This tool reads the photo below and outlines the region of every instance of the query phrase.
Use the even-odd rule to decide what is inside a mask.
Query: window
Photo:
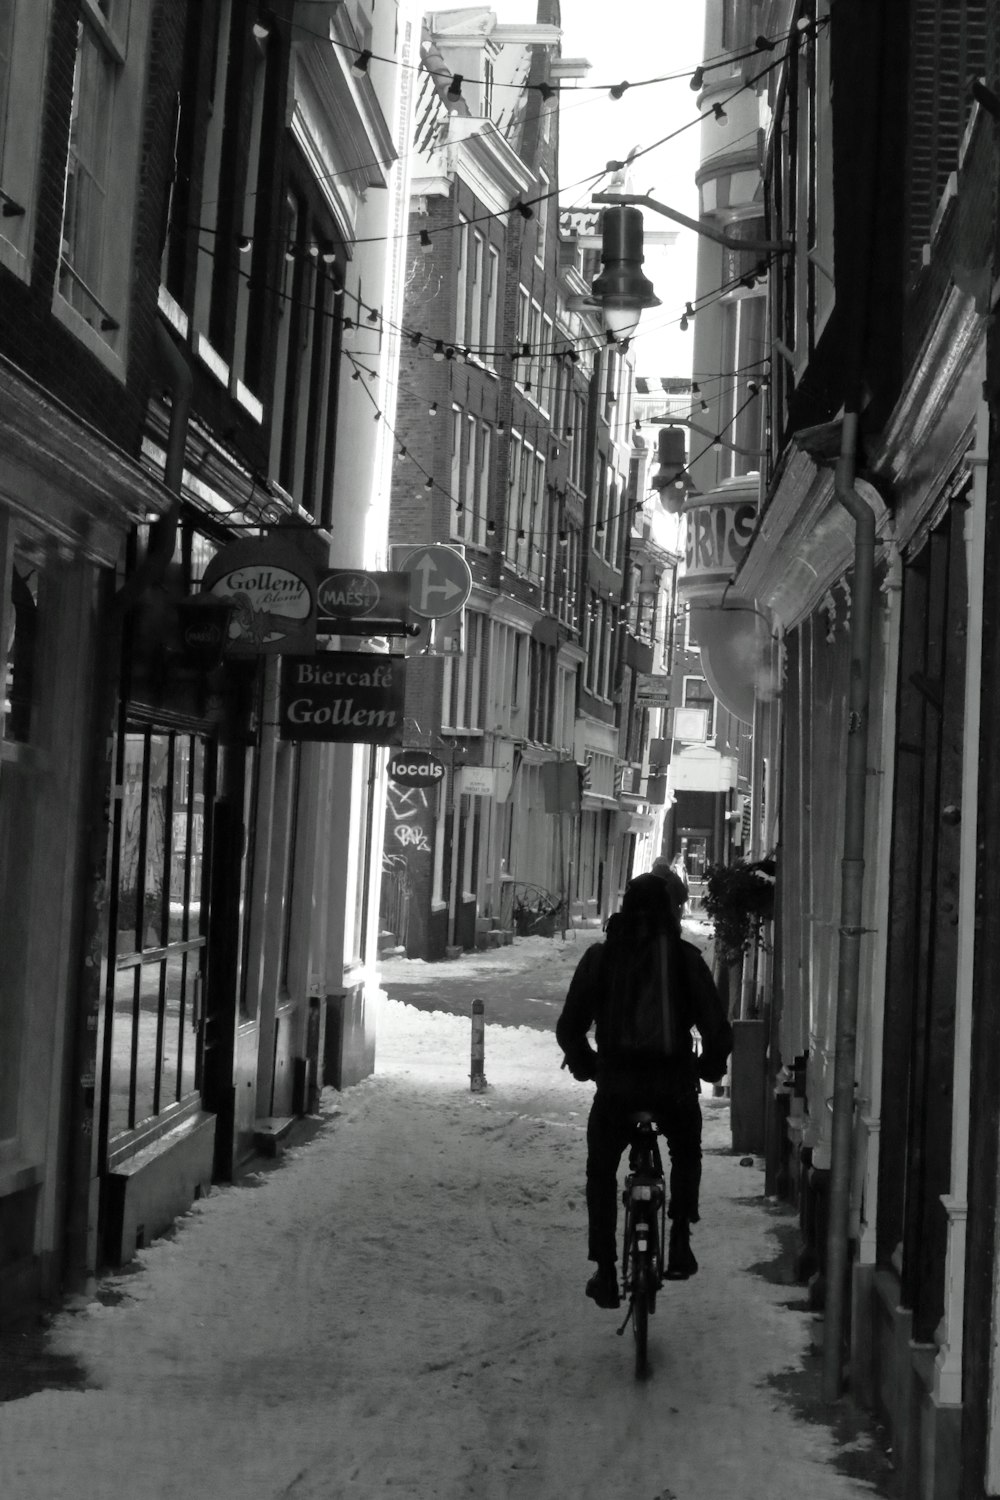
[[[132,725],[122,739],[118,767],[120,797],[116,800],[112,876],[111,937],[106,998],[106,1054],[109,1070],[109,1110],[107,1133],[110,1141],[192,1097],[200,1084],[199,1009],[205,962],[204,839],[212,766],[211,748],[199,735]]]
[[[453,445],[451,469],[451,492],[454,503],[451,526],[452,535],[466,541],[478,538],[479,525],[478,508],[479,492],[476,481],[476,459],[477,425],[475,417],[470,414],[463,415],[457,408],[453,408]]]
[[[466,609],[465,618],[465,650],[459,655],[444,658],[442,725],[451,730],[482,730],[483,666],[485,659],[485,637],[487,617],[481,613]]]
[[[451,409],[451,440],[449,492],[451,503],[450,528],[452,536],[459,536],[463,535],[462,516],[460,510],[462,491],[462,412],[458,406],[453,405]]]
[[[492,448],[492,429],[489,424],[482,423],[480,430],[480,454],[477,479],[477,492],[474,533],[471,539],[481,547],[486,545],[486,529],[490,471]]]
[[[683,707],[688,708],[702,709],[706,711],[705,740],[712,740],[715,732],[714,720],[715,704],[714,696],[706,680],[696,676],[684,676],[683,681]]]
[[[487,247],[483,308],[482,326],[480,335],[486,362],[491,365],[495,363],[497,340],[496,332],[499,253],[493,245]]]
[[[455,288],[455,342],[461,348],[467,344],[467,301],[469,246],[469,221],[459,213],[458,220],[459,227],[455,234],[456,254],[457,258]]]
[[[339,373],[340,326],[332,279],[322,261],[308,255],[307,246],[321,238],[326,225],[310,218],[304,198],[294,193],[287,198],[288,241],[297,251],[293,262],[283,258],[282,296],[278,304],[278,334],[274,376],[271,471],[307,512],[324,525],[330,524],[336,429],[336,403]]]
[[[538,174],[539,183],[538,196],[540,200],[535,207],[536,236],[535,249],[535,259],[544,266],[547,238],[547,226],[550,203],[548,196],[550,189],[550,181],[545,172],[540,170]],[[547,113],[543,105],[543,113]]]
[[[37,103],[42,96],[49,21],[50,0],[35,0],[31,5],[17,4],[15,0],[0,0],[0,201],[5,212],[0,217],[0,262],[26,279],[30,273],[29,252],[35,216],[36,177],[43,114]]]
[[[540,341],[537,353],[537,368],[538,372],[537,397],[541,409],[547,413],[553,405],[552,388],[551,381],[545,377],[544,372],[551,367],[554,348],[554,333],[552,320],[547,315],[542,317],[540,328]]]
[[[471,282],[469,299],[470,311],[468,327],[468,342],[475,346],[477,354],[483,341],[482,321],[483,313],[484,242],[483,237],[478,231],[473,231],[470,271]]]

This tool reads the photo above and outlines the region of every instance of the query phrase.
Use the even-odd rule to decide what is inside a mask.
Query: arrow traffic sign
[[[411,575],[410,607],[416,613],[428,619],[440,619],[456,613],[462,608],[470,596],[472,585],[471,570],[461,554],[444,544],[430,544],[415,549],[401,564],[401,570]]]

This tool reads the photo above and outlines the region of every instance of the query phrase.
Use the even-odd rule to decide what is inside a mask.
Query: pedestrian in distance
[[[617,1308],[617,1172],[630,1135],[630,1117],[638,1111],[649,1111],[666,1141],[670,1158],[668,1279],[686,1279],[699,1269],[690,1244],[690,1227],[699,1220],[702,1124],[699,1079],[715,1083],[724,1075],[732,1045],[732,1031],[709,968],[696,947],[682,938],[677,886],[682,882],[651,873],[634,878],[624,890],[620,911],[608,920],[605,940],[587,949],[574,971],[555,1033],[574,1079],[597,1082],[587,1128],[587,1168],[588,1256],[597,1265],[585,1291],[601,1308]],[[696,1053],[692,1030],[696,1027],[702,1048]]]

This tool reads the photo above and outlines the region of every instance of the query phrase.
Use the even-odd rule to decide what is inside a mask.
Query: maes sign
[[[402,744],[405,663],[403,657],[360,653],[327,652],[309,656],[287,656],[283,658],[279,707],[280,736],[284,739],[335,742],[360,742],[393,745]]]

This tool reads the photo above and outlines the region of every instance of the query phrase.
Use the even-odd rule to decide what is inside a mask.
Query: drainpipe
[[[855,522],[854,569],[851,618],[851,656],[848,703],[849,712],[845,793],[832,1130],[823,1351],[823,1399],[834,1402],[841,1394],[843,1337],[848,1266],[849,1219],[852,1176],[852,1150],[855,1102],[856,1044],[863,909],[864,858],[875,547],[875,519],[873,511],[855,489],[858,413],[846,410],[843,420],[841,450],[836,470],[835,496]]]

